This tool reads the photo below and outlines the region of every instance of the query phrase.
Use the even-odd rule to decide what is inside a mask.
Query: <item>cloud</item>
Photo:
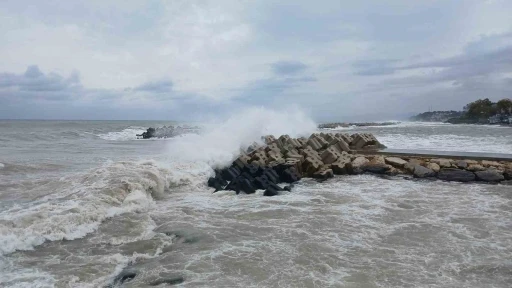
[[[367,76],[386,75],[393,74],[396,69],[393,64],[394,64],[398,61],[394,59],[385,59],[381,60],[363,60],[354,62],[352,65],[355,69],[355,75]]]
[[[202,1],[90,1],[79,4],[68,2],[46,5],[42,2],[4,1],[0,4],[0,36],[2,40],[0,70],[0,92],[1,117],[33,118],[38,117],[87,117],[87,111],[98,111],[88,117],[167,119],[175,117],[191,118],[198,114],[219,113],[243,105],[274,106],[295,104],[321,119],[348,120],[376,113],[385,117],[423,110],[430,106],[427,102],[440,103],[435,109],[458,109],[467,102],[480,97],[488,97],[494,100],[509,92],[512,72],[510,65],[512,19],[508,13],[512,8],[512,2],[467,0],[462,8],[458,0],[436,1],[389,0],[384,3],[374,1],[329,0],[319,3],[304,0],[262,1],[206,0]],[[44,115],[43,110],[53,111]]]
[[[75,72],[68,77],[63,77],[55,73],[44,73],[35,65],[33,65],[28,67],[23,74],[5,73],[0,73],[0,97],[6,97],[10,96],[14,97],[31,98],[36,98],[40,100],[65,100],[74,98],[82,91],[82,87],[78,73]]]
[[[298,61],[280,61],[272,64],[271,64],[273,72],[279,75],[287,75],[296,74],[305,70],[308,66]]]
[[[134,91],[139,91],[155,93],[168,93],[172,92],[174,83],[170,80],[160,80],[162,81],[148,82],[143,84],[135,88]]]

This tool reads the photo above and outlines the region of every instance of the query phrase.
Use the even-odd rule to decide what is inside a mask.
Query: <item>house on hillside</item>
[[[497,114],[488,118],[489,124],[510,124],[512,119],[512,116],[503,114]]]

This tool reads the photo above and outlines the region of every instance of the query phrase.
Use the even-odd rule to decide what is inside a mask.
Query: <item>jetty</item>
[[[388,149],[378,141],[374,135],[367,133],[356,133],[351,135],[346,133],[314,133],[307,137],[292,138],[288,134],[277,137],[272,135],[264,136],[261,143],[255,143],[246,149],[227,167],[214,167],[215,175],[208,180],[208,186],[218,190],[231,190],[240,193],[253,194],[259,189],[264,190],[264,196],[275,196],[286,190],[291,191],[293,184],[303,178],[313,178],[319,181],[324,181],[337,175],[357,175],[366,173],[390,176],[402,176],[409,179],[452,181],[469,183],[476,182],[493,184],[512,185],[512,154],[458,152]],[[284,187],[282,183],[290,184]]]

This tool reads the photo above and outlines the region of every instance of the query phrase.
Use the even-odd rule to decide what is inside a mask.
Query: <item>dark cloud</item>
[[[272,68],[272,70],[278,75],[289,75],[296,74],[305,70],[308,66],[301,62],[297,61],[281,61],[271,64]]]
[[[74,73],[68,77],[63,77],[55,73],[44,73],[35,65],[33,65],[28,67],[26,71],[22,74],[6,73],[0,73],[0,96],[5,97],[35,98],[39,99],[54,100],[70,99],[74,97],[83,90],[78,73]]]

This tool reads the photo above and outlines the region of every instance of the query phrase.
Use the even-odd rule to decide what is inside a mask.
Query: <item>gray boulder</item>
[[[467,162],[463,160],[458,160],[460,161],[455,161],[455,163],[454,163],[458,168],[462,169],[466,169],[468,167],[468,163]]]
[[[435,172],[432,170],[428,168],[424,167],[420,165],[416,165],[414,168],[414,172],[413,173],[415,177],[420,178],[435,177]]]
[[[404,165],[408,163],[408,162],[400,158],[396,157],[389,157],[385,158],[385,160],[386,163],[395,167],[401,168],[405,166]]]
[[[475,172],[475,173],[477,180],[489,182],[497,182],[505,180],[505,177],[498,171],[494,169],[490,169],[488,170]]]
[[[439,179],[447,181],[469,182],[475,180],[475,174],[469,171],[452,168],[444,168],[439,171],[439,172],[437,176]]]

